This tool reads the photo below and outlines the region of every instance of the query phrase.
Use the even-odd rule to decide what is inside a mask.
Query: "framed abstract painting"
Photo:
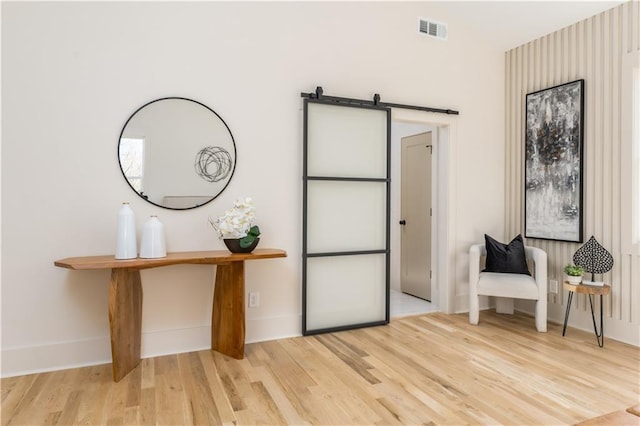
[[[583,242],[583,148],[584,126],[584,80],[581,79],[535,92],[526,95],[525,164],[525,237],[530,238],[574,242]]]

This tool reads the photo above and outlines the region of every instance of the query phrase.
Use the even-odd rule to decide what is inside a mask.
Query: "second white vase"
[[[136,231],[135,218],[134,213],[129,204],[130,203],[124,202],[118,213],[117,220],[117,229],[116,242],[115,259],[132,259],[137,257]]]
[[[158,220],[157,216],[151,216],[149,220],[143,225],[140,253],[140,258],[157,258],[166,257],[166,247],[164,229],[163,224]]]

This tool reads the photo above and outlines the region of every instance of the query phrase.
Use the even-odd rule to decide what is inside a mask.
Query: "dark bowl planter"
[[[223,239],[224,243],[231,253],[249,253],[253,251],[259,242],[259,238],[256,238],[249,247],[244,248],[240,246],[240,239]]]

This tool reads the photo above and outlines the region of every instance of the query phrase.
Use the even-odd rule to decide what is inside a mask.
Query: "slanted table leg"
[[[568,294],[567,303],[564,322],[562,335],[565,336],[566,329],[569,316],[570,312],[571,305],[574,292],[569,290]]]
[[[244,359],[245,329],[244,279],[244,261],[236,261],[217,265],[212,313],[211,348],[233,358]]]
[[[143,295],[139,270],[121,268],[123,269],[112,269],[109,290],[109,318],[111,342],[113,377],[114,381],[119,381],[140,363],[142,311],[142,299]]]
[[[600,294],[600,331],[598,331],[595,318],[593,306],[592,294],[588,294],[590,305],[591,313],[595,335],[597,340],[598,346],[602,348],[604,345],[604,338],[603,317],[603,296],[604,295]]]

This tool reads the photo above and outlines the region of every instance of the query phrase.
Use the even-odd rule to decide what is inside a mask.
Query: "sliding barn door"
[[[389,283],[390,131],[390,109],[381,107],[358,105],[313,99],[304,99],[303,217],[303,335],[385,324],[389,322]]]

